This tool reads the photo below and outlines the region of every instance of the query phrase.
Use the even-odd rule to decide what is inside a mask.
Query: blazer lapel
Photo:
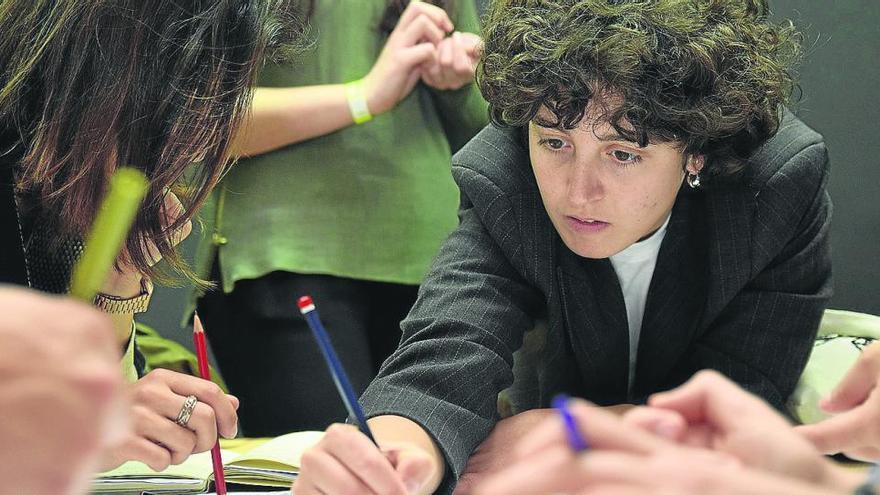
[[[572,349],[583,379],[585,397],[599,404],[613,404],[622,402],[626,397],[628,374],[628,330],[625,306],[620,286],[612,266],[607,259],[595,260],[580,257],[573,253],[557,238],[557,252],[560,260],[557,272],[565,326],[571,341]]]
[[[700,193],[687,190],[680,193],[673,210],[669,225],[660,249],[655,269],[649,289],[639,341],[633,398],[639,401],[648,395],[661,389],[668,380],[669,373],[689,347],[703,314],[707,291],[706,245],[708,234],[705,227],[704,196]]]

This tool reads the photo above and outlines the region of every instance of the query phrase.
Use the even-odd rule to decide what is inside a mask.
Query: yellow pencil
[[[114,264],[123,246],[142,200],[150,185],[143,173],[131,168],[119,168],[111,177],[106,195],[101,204],[90,231],[85,240],[83,253],[74,267],[71,278],[70,295],[75,298],[88,303],[92,302]]]

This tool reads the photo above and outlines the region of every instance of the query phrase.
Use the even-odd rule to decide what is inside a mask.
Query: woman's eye
[[[563,149],[565,146],[565,141],[555,138],[547,138],[541,140],[541,144],[552,150],[557,151]]]
[[[639,155],[622,150],[615,150],[610,153],[614,159],[622,163],[634,163],[638,162],[641,158]]]

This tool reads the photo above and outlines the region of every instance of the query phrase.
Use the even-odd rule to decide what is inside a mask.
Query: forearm
[[[347,103],[345,84],[281,88],[270,88],[262,87],[256,89],[249,117],[245,121],[234,142],[234,150],[237,155],[250,156],[262,154],[285,146],[328,134],[353,124],[353,119]]]
[[[420,494],[429,494],[434,492],[440,484],[445,473],[445,460],[437,445],[428,433],[417,423],[404,417],[393,415],[381,415],[369,419],[368,423],[375,437],[380,444],[386,443],[390,444],[399,443],[405,443],[414,444],[430,456],[434,468],[432,475],[421,488]]]

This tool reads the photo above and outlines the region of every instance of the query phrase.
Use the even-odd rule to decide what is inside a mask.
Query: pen
[[[70,295],[84,302],[92,303],[99,289],[105,281],[121,250],[142,200],[147,191],[149,184],[143,173],[131,168],[118,168],[111,177],[106,194],[100,205],[94,221],[84,243],[84,252],[76,263],[71,276]]]
[[[193,336],[194,344],[196,351],[200,377],[210,381],[210,371],[207,353],[206,339],[203,327],[200,319],[197,313],[194,313]],[[212,448],[211,453],[215,484],[215,488],[217,495],[226,495],[227,492],[218,436],[218,440]]]
[[[552,403],[553,407],[557,410],[563,422],[569,445],[574,452],[579,453],[585,451],[589,448],[587,441],[582,435],[577,426],[576,422],[569,409],[568,405],[570,398],[564,394],[559,394],[553,398]]]
[[[315,306],[311,297],[306,295],[299,298],[297,303],[300,310],[309,325],[327,364],[338,391],[350,415],[357,419],[359,430],[375,444],[376,442],[367,424],[364,414],[340,361],[337,356],[327,333],[320,320]]]

